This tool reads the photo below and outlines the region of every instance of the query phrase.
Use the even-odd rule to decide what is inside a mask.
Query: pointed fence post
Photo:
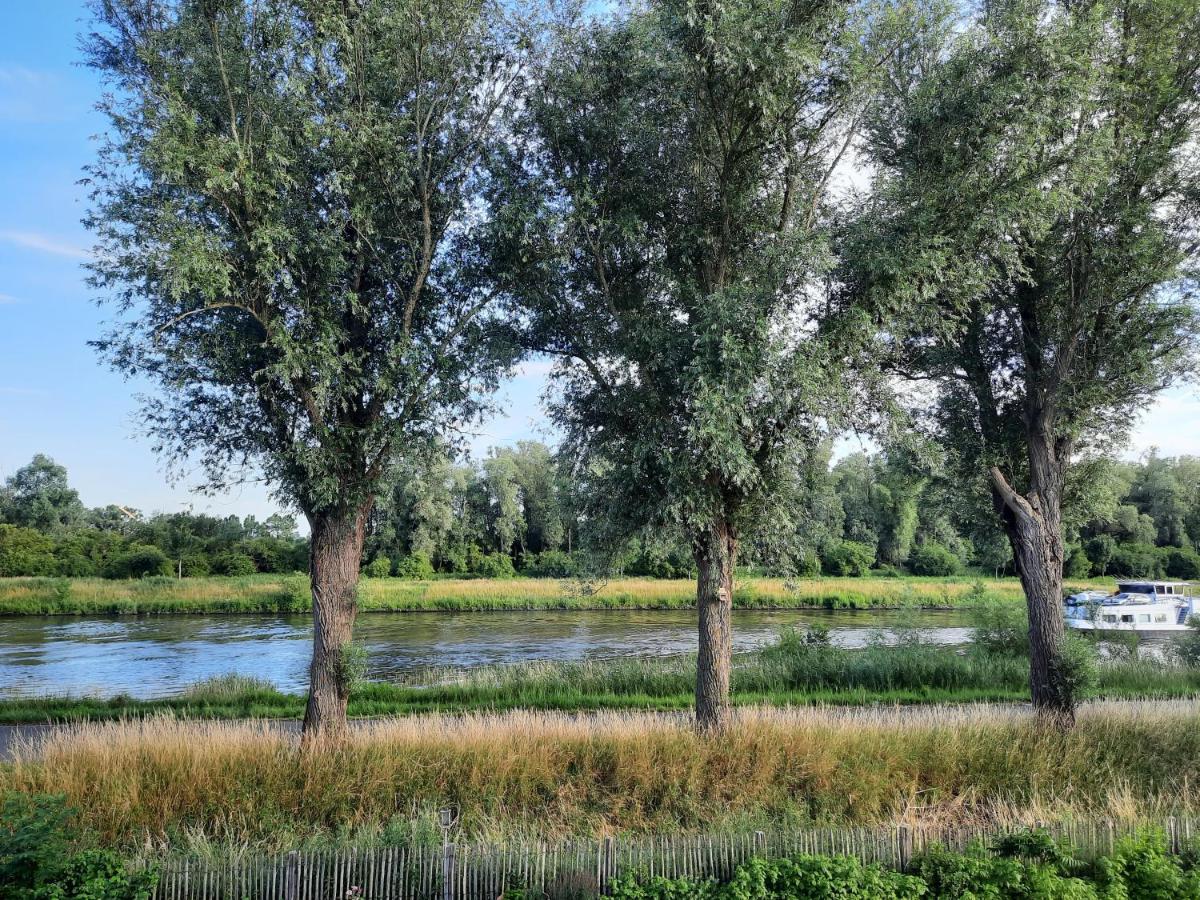
[[[902,871],[907,871],[913,855],[913,836],[911,828],[906,824],[901,824],[898,828],[898,839],[897,843],[898,849],[898,868]]]
[[[753,851],[755,856],[766,856],[766,836],[764,831],[755,831],[753,837]]]

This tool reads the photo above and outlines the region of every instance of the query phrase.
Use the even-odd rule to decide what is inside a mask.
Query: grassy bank
[[[51,578],[0,578],[0,615],[136,615],[174,613],[308,613],[311,602],[305,576],[260,576],[241,578],[150,578],[134,581]],[[546,579],[438,579],[422,581],[387,578],[363,578],[359,591],[362,611],[586,609],[684,609],[694,604],[694,582],[687,580],[620,579],[598,582]],[[984,593],[1017,601],[1023,595],[1017,579],[905,578],[822,578],[810,579],[740,578],[734,600],[736,607],[763,609],[824,607],[853,609],[923,607],[951,608],[974,605]]]
[[[1028,821],[1069,817],[1161,817],[1196,809],[1200,800],[1194,774],[1200,762],[1200,704],[1190,700],[1137,705],[1090,704],[1072,731],[1039,728],[1024,713],[998,708],[897,710],[744,710],[732,732],[715,741],[701,738],[681,720],[643,714],[605,714],[583,717],[540,713],[394,718],[357,729],[344,744],[299,749],[292,738],[258,725],[153,720],[84,726],[79,732],[56,734],[39,747],[19,749],[15,760],[0,768],[0,791],[65,794],[89,835],[107,846],[147,849],[219,843],[279,848],[307,841],[342,842],[404,836],[442,805],[459,805],[462,839],[662,832],[828,823]]]
[[[787,631],[780,641],[764,651],[737,657],[732,681],[733,699],[737,705],[836,705],[962,703],[986,701],[1024,701],[1028,699],[1028,661],[1020,656],[978,653],[963,654],[934,644],[849,650],[807,645]],[[577,663],[538,663],[416,673],[403,683],[366,683],[353,689],[348,712],[356,717],[402,715],[426,712],[506,711],[687,710],[693,702],[695,667],[690,657]],[[111,719],[166,714],[189,718],[294,718],[303,715],[304,696],[278,692],[268,683],[232,676],[198,684],[182,696],[158,700],[71,698],[37,698],[0,701],[0,723]],[[1108,698],[1180,698],[1200,695],[1200,669],[1142,659],[1107,660],[1100,666],[1095,696]]]

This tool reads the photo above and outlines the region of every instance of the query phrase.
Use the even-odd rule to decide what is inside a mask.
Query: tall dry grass
[[[417,717],[376,721],[356,729],[345,743],[301,750],[294,737],[265,725],[180,722],[167,719],[83,726],[19,746],[11,763],[0,770],[0,790],[65,793],[94,837],[112,845],[149,848],[211,842],[278,847],[309,839],[368,835],[451,803],[461,807],[464,837],[480,839],[789,825],[807,822],[960,821],[1085,816],[1161,815],[1200,808],[1195,780],[1200,769],[1200,701],[1174,701],[1136,704],[1095,703],[1084,707],[1074,731],[1040,729],[1024,711],[1010,707],[744,710],[730,733],[718,740],[698,737],[683,717],[642,714],[559,715],[526,713]]]

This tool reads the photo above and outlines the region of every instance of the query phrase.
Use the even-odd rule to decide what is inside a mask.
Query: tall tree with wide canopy
[[[1197,313],[1193,300],[1200,167],[1196,152],[1200,48],[1200,6],[1193,0],[993,0],[966,29],[947,28],[945,44],[897,59],[869,130],[868,154],[878,169],[874,195],[847,244],[846,296],[868,301],[887,323],[883,343],[894,372],[935,383],[928,410],[932,422],[966,473],[986,473],[994,505],[1011,544],[1029,607],[1032,699],[1038,710],[1070,723],[1077,698],[1062,626],[1063,510],[1077,460],[1124,437],[1143,405],[1196,364]]]
[[[856,88],[871,56],[860,42],[860,5],[836,0],[665,0],[624,10],[606,23],[592,22],[566,37],[545,70],[542,90],[531,99],[528,174],[542,186],[543,205],[518,222],[528,228],[521,254],[540,263],[524,294],[531,307],[530,348],[558,359],[556,418],[566,428],[568,448],[590,472],[591,520],[601,517],[622,536],[644,527],[678,529],[690,543],[698,571],[699,646],[695,714],[702,729],[719,730],[728,722],[734,568],[740,541],[756,534],[766,544],[796,532],[782,487],[818,445],[829,421],[839,415],[847,394],[837,376],[838,352],[814,329],[821,313],[820,280],[828,265],[829,180],[860,109]]]
[[[95,190],[88,224],[99,240],[91,280],[118,314],[117,325],[97,346],[117,370],[150,379],[161,391],[144,402],[145,424],[170,462],[199,461],[213,490],[229,486],[251,465],[309,520],[315,629],[305,733],[338,733],[344,728],[348,688],[344,652],[352,634],[365,523],[392,459],[472,420],[512,358],[515,346],[497,326],[503,296],[476,225],[492,213],[481,199],[488,160],[532,46],[520,18],[489,0],[352,0],[97,0],[97,30],[86,43],[88,58],[112,87],[99,103],[111,126],[89,175]]]

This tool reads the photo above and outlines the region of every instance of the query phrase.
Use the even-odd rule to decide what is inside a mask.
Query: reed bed
[[[205,613],[307,613],[311,604],[306,576],[258,576],[239,578],[214,577],[177,579],[157,577],[128,582],[91,578],[0,578],[0,615],[47,615]],[[364,611],[575,609],[684,609],[694,605],[694,581],[622,578],[599,582],[549,579],[439,579],[416,581],[393,578],[364,578],[360,585],[360,608]],[[977,605],[989,596],[1015,601],[1023,596],[1017,579],[925,578],[823,578],[795,580],[747,577],[739,579],[734,601],[739,608],[951,608]],[[1073,587],[1100,586],[1099,582],[1081,583]]]
[[[1037,818],[1052,810],[1055,818],[1182,814],[1200,808],[1195,781],[1200,761],[1200,701],[1161,701],[1136,704],[1097,702],[1085,706],[1073,731],[1041,727],[1019,706],[743,709],[730,733],[716,740],[697,736],[684,716],[640,713],[556,714],[524,712],[388,719],[357,726],[343,743],[300,749],[294,737],[264,724],[180,722],[168,718],[84,725],[21,744],[0,772],[0,790],[66,794],[92,838],[111,846],[157,850],[207,843],[275,849],[313,841],[363,839],[428,816],[442,805],[461,808],[463,840],[630,834],[736,828],[895,822],[959,824]]]

